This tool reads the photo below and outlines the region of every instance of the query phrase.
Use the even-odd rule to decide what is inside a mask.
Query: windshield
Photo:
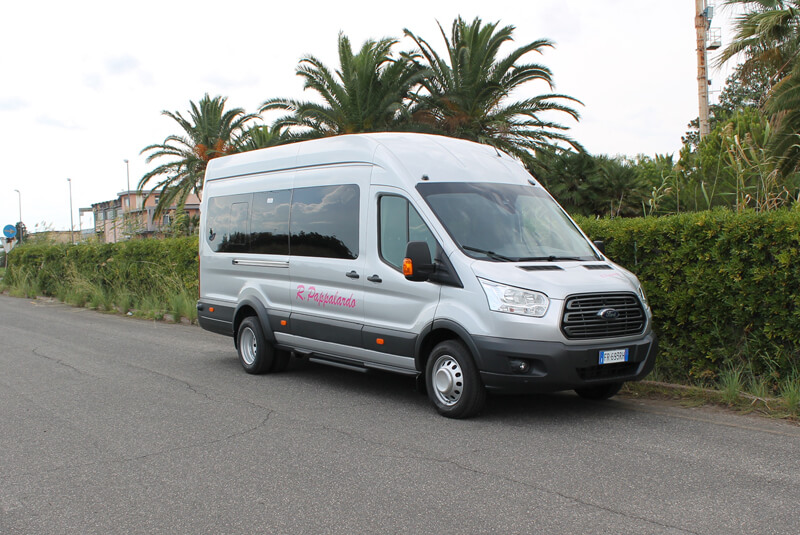
[[[488,183],[419,183],[417,189],[451,236],[462,250],[471,257],[496,261],[548,261],[565,260],[588,261],[598,259],[590,245],[569,218],[540,186]]]

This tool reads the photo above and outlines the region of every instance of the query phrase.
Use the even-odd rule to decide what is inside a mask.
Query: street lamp
[[[72,200],[71,179],[67,178],[69,186],[70,211],[70,221],[71,243],[73,244],[75,243],[74,239],[74,235],[73,210]]]
[[[127,191],[128,192],[126,196],[127,196],[128,209],[130,210],[130,181],[129,164],[129,160],[124,158],[124,162],[126,165]]]
[[[20,190],[16,189],[14,191],[18,193],[19,199],[19,222],[22,222],[21,211],[21,194]]]

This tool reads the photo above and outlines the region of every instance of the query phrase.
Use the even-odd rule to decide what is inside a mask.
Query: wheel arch
[[[477,347],[468,331],[457,323],[450,320],[440,319],[433,322],[419,338],[415,352],[415,366],[417,370],[424,374],[426,364],[431,352],[436,345],[447,340],[457,340],[463,343],[469,352],[477,368],[481,369],[480,362],[480,355]]]
[[[233,325],[234,341],[236,347],[238,350],[238,338],[237,334],[242,321],[246,318],[252,316],[257,316],[265,338],[269,343],[275,343],[275,337],[270,325],[268,317],[268,312],[264,306],[260,301],[248,298],[239,302],[234,313]]]

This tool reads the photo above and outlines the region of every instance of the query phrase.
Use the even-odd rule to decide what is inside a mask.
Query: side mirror
[[[598,250],[604,255],[605,255],[605,246],[604,241],[600,240],[596,240],[592,242]]]
[[[407,244],[405,257],[403,263],[403,273],[406,279],[412,281],[427,281],[434,271],[435,267],[431,260],[430,251],[427,243],[423,241],[414,241]]]

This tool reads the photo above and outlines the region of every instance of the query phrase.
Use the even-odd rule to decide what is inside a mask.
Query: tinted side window
[[[435,258],[436,246],[436,240],[413,206],[405,198],[387,195],[380,198],[379,205],[379,246],[381,259],[401,271],[407,243],[411,241],[424,241],[428,243],[431,258]]]
[[[357,185],[348,185],[296,188],[293,193],[291,208],[290,229],[291,233],[290,248],[292,255],[354,259],[358,256],[359,244],[359,189]]]
[[[291,199],[291,190],[282,190],[270,192],[260,192],[254,194],[250,234],[250,252],[257,254],[272,254],[289,255],[289,214]]]
[[[250,195],[232,195],[230,196],[218,197],[209,199],[206,232],[206,238],[212,249],[217,252],[247,252],[249,239],[248,219]]]

